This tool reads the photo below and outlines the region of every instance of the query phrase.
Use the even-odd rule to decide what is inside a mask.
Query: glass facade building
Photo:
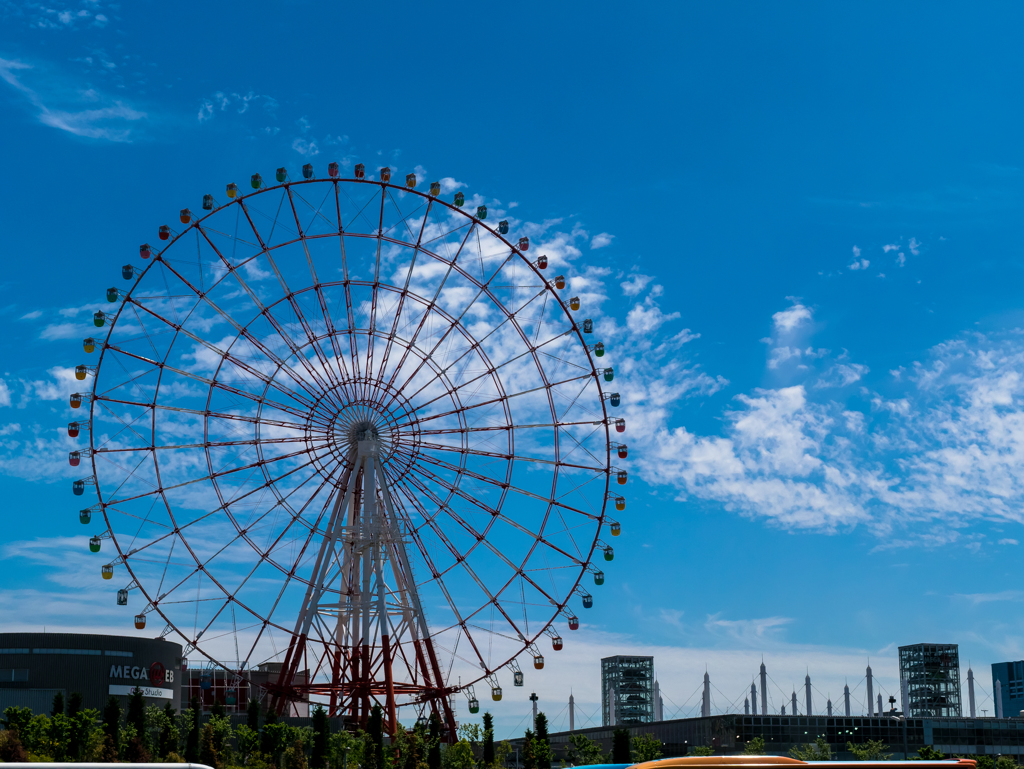
[[[992,663],[992,692],[996,691],[995,682],[1000,681],[1001,697],[1001,711],[1003,716],[1007,718],[1018,718],[1024,710],[1024,661]]]
[[[618,725],[634,725],[654,722],[654,669],[653,656],[615,656],[601,659],[602,701],[602,722],[603,726]]]
[[[908,700],[906,704],[907,714],[911,718],[934,717],[959,718],[962,714],[961,701],[960,672],[958,646],[954,644],[918,644],[899,647],[900,680],[906,683]]]

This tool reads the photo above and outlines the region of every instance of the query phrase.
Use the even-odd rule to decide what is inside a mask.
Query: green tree
[[[571,764],[578,766],[607,763],[607,757],[600,744],[581,734],[574,734],[569,737],[566,753],[566,760]]]
[[[115,752],[117,751],[120,743],[121,719],[121,707],[116,697],[110,696],[103,711],[103,731],[105,735],[108,749],[112,747]]]
[[[493,726],[493,717],[489,712],[485,712],[483,716],[483,739],[482,762],[486,769],[490,769],[494,766],[495,762],[494,731]]]
[[[361,740],[348,731],[343,731],[330,736],[328,751],[331,769],[347,769],[350,764],[354,767],[360,763],[362,758],[362,745]]]
[[[258,733],[260,728],[261,705],[259,701],[255,699],[250,699],[247,708],[247,727],[254,732]]]
[[[631,755],[630,735],[628,730],[624,728],[619,728],[614,730],[613,734],[611,763],[629,764],[633,763]]]
[[[827,761],[831,760],[831,748],[826,738],[822,736],[818,736],[814,743],[809,743],[802,746],[797,745],[790,749],[789,755],[794,758],[805,761]]]
[[[297,738],[292,741],[291,747],[284,751],[283,760],[284,769],[307,769],[307,762],[305,752],[305,746],[302,739]]]
[[[291,729],[287,724],[276,721],[270,722],[269,717],[261,732],[261,752],[270,758],[275,765],[279,764],[282,755],[287,746],[293,742]]]
[[[187,715],[187,719],[189,727],[186,735],[185,754],[185,761],[191,763],[198,763],[200,752],[201,720],[201,705],[198,697],[194,696],[191,700]]]
[[[715,752],[713,747],[706,746],[695,746],[692,751],[694,756],[701,756],[706,757],[713,756]]]
[[[207,722],[203,727],[200,733],[199,748],[199,763],[219,769],[223,766],[218,752],[216,749],[214,732],[212,723]]]
[[[551,769],[552,753],[550,742],[547,716],[542,712],[538,712],[535,725],[535,753],[538,769]]]
[[[508,740],[504,740],[495,746],[495,767],[505,767],[509,757],[513,751],[511,744]]]
[[[31,708],[12,706],[4,709],[4,713],[3,726],[5,730],[9,730],[18,733],[24,731],[31,720],[33,716]]]
[[[851,742],[847,742],[847,748],[849,752],[853,753],[857,760],[866,761],[885,761],[890,759],[892,754],[887,752],[889,747],[879,740],[871,740],[866,742],[856,745]]]
[[[70,730],[67,753],[68,761],[79,761],[84,758],[89,744],[97,730],[99,712],[94,709],[81,709],[82,700],[81,695],[71,694],[68,705],[68,719],[70,723]]]
[[[48,721],[48,746],[47,751],[53,761],[61,763],[67,762],[71,758],[70,751],[72,720],[61,712],[51,715]]]
[[[329,736],[329,723],[327,711],[320,704],[314,708],[312,719],[313,736],[311,748],[310,764],[313,769],[326,769],[327,752]]]
[[[663,757],[662,742],[650,734],[632,736],[631,745],[632,761],[638,763],[657,760]]]
[[[143,746],[147,748],[147,734],[145,709],[146,707],[141,688],[136,687],[129,696],[126,723],[135,727],[136,737],[141,741]]]
[[[473,769],[475,762],[472,746],[468,740],[462,739],[447,748],[442,755],[442,769]]]
[[[58,715],[64,715],[65,709],[64,695],[62,691],[58,691],[54,696],[50,713],[51,717]]]
[[[368,750],[364,757],[364,769],[386,769],[384,762],[383,729],[383,710],[379,704],[375,704],[371,709],[367,722]]]
[[[932,746],[926,745],[917,750],[918,754],[916,757],[911,757],[911,760],[923,760],[932,761],[943,760],[947,756],[942,752],[937,750]]]
[[[174,709],[170,702],[166,702],[164,708],[160,713],[158,737],[156,743],[156,750],[161,758],[166,758],[178,750],[179,736]]]
[[[538,769],[536,755],[536,745],[533,731],[528,728],[525,732],[521,755],[521,761],[523,769]]]
[[[742,753],[745,755],[765,755],[765,745],[764,738],[758,735],[747,742]]]
[[[1019,769],[1019,765],[1013,757],[1004,755],[1000,755],[995,762],[995,769]]]
[[[427,745],[427,765],[428,769],[440,769],[441,765],[441,750],[440,745],[442,724],[437,713],[433,712],[430,717],[428,738]]]

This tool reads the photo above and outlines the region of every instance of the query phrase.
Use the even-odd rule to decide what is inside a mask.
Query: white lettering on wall
[[[122,678],[122,666],[118,665],[112,665],[111,667],[109,676],[112,678]]]

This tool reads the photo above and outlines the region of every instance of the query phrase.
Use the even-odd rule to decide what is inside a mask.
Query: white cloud
[[[773,321],[776,331],[783,333],[789,333],[808,322],[812,319],[812,311],[797,301],[791,308],[773,314]]]
[[[904,252],[898,252],[895,262],[899,267],[903,267],[906,262],[906,258]]]
[[[33,320],[38,318],[42,316],[42,311],[36,310],[25,314],[18,319],[21,320]]]
[[[886,253],[897,250],[899,249],[899,245],[895,244],[887,244],[882,246],[883,252]]]
[[[599,249],[610,245],[612,242],[615,236],[605,232],[603,232],[596,235],[591,239],[590,246],[591,250]]]
[[[835,388],[845,387],[858,381],[869,372],[869,368],[862,364],[856,364],[836,363],[814,384],[818,388],[828,387]]]
[[[866,259],[855,259],[847,268],[853,271],[860,270],[865,270],[870,266],[870,261]]]
[[[859,258],[861,254],[861,250],[858,246],[854,245],[852,248],[852,252],[855,259]]]
[[[0,379],[0,406],[11,406],[11,395],[9,387],[5,379]],[[7,433],[0,432],[0,434],[5,434]],[[19,430],[19,426],[15,426]]]
[[[666,313],[662,312],[659,305],[649,296],[643,303],[635,304],[628,313],[626,318],[627,326],[632,333],[640,337],[649,337],[659,330],[665,323],[680,318],[680,312]]]
[[[1019,544],[1019,541],[1016,539],[1009,538],[999,539],[998,542],[999,545],[1012,545],[1014,546]]]
[[[638,273],[632,273],[627,279],[620,284],[623,292],[626,296],[636,296],[640,294],[653,279],[653,276],[645,275]]]
[[[94,90],[85,92],[66,89],[60,90],[52,77],[43,81],[47,85],[48,93],[43,94],[25,84],[23,77],[36,71],[33,66],[20,61],[0,59],[0,78],[20,93],[34,110],[40,123],[82,137],[119,142],[131,141],[135,125],[147,118],[146,113],[137,110],[120,100],[105,99],[107,106],[82,109],[82,98],[91,103],[99,98]],[[66,103],[63,108],[50,105],[60,101]]]
[[[319,149],[315,140],[307,140],[301,137],[296,137],[292,143],[292,149],[305,157],[310,158],[319,154]]]
[[[916,239],[912,237],[909,243],[909,249],[912,255],[919,255],[919,249],[921,245]]]

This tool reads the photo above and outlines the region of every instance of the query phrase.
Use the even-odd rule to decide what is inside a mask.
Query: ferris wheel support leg
[[[314,571],[314,578],[310,581],[282,669],[277,682],[277,691],[272,694],[271,706],[279,715],[283,714],[288,702],[287,690],[292,686],[301,660],[304,654],[307,637],[312,624],[323,589],[323,580],[330,566],[333,554],[348,511],[351,507],[352,490],[349,483],[351,477],[352,463],[341,478],[339,489],[344,488],[346,492],[337,495],[327,529],[327,535],[321,543]],[[349,454],[354,461],[355,455]]]
[[[435,698],[440,700],[442,712],[442,720],[448,726],[449,737],[452,744],[457,743],[457,731],[454,716],[451,707],[448,695],[443,692],[443,680],[438,662],[433,647],[431,640],[427,637],[425,644],[436,683],[436,689],[439,693]]]

